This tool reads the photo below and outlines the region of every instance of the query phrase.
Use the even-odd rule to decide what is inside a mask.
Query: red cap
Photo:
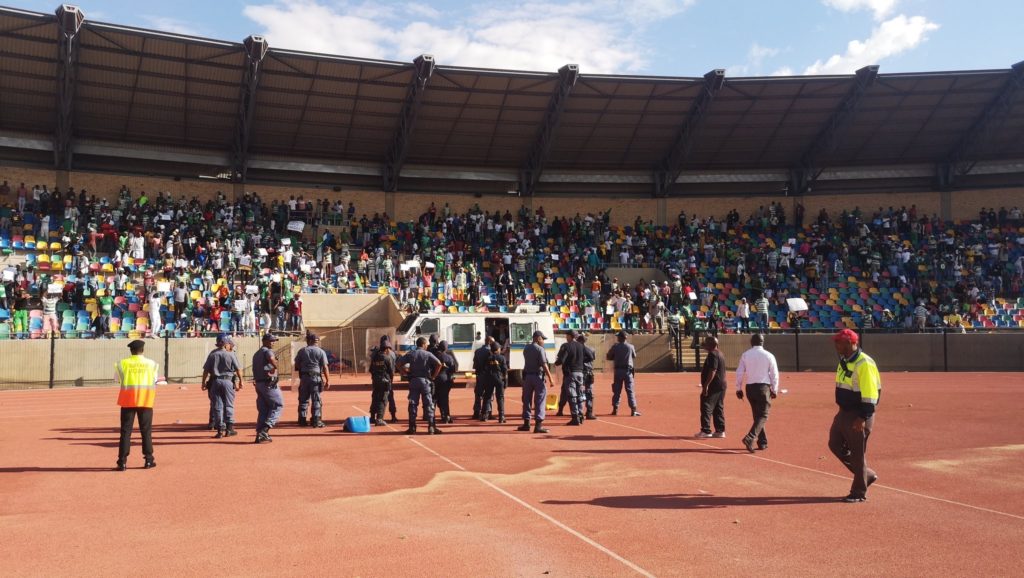
[[[844,340],[849,342],[854,345],[858,344],[859,340],[859,337],[857,333],[850,329],[844,329],[833,335],[832,340],[837,341]]]

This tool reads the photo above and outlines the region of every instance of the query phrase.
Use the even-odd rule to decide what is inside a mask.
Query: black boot
[[[312,416],[311,426],[315,428],[324,428],[325,424],[322,420],[320,416]]]
[[[498,423],[503,424],[507,421],[504,415],[505,414],[499,414]]]
[[[517,427],[517,431],[528,432],[530,431],[530,421],[527,419],[526,421],[525,419],[523,425],[518,428]]]
[[[617,415],[618,408],[617,406],[613,406],[613,411],[612,409],[611,415],[613,416]]]
[[[410,416],[408,429],[406,430],[405,434],[411,435],[417,433],[417,429],[416,420],[414,416]]]
[[[580,420],[578,416],[573,416],[570,422],[569,422],[565,425],[572,426],[579,426],[583,424]]]
[[[395,412],[391,412],[390,415],[391,419],[391,423],[396,423],[399,421]]]
[[[237,430],[236,432],[233,426],[233,423],[229,422],[227,424],[226,430],[224,434],[224,437],[231,437],[237,435]]]
[[[301,427],[306,427],[307,425],[307,421],[305,415],[300,414],[298,417],[298,426]]]
[[[595,414],[594,414],[592,409],[591,409],[587,411],[586,415],[586,419],[589,420],[594,420],[596,419]]]
[[[217,439],[223,438],[226,431],[222,429],[218,429],[216,434],[214,437]]]
[[[443,433],[438,427],[437,429],[436,423],[430,423],[428,427],[428,434],[431,435],[439,435]]]
[[[376,418],[378,419],[374,420],[373,425],[380,427],[384,427],[388,425],[387,424],[382,418]]]
[[[543,434],[550,433],[548,429],[542,427],[543,420],[537,419],[534,426],[533,433],[538,434]]]

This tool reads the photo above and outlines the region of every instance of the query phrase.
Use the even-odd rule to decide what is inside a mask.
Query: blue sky
[[[443,65],[552,71],[567,63],[580,64],[581,72],[696,77],[714,68],[726,68],[730,76],[805,74],[847,74],[866,64],[880,64],[882,72],[896,72],[1004,68],[1024,58],[1019,27],[1024,20],[1024,2],[1017,0],[732,0],[508,0],[501,2],[450,0],[414,0],[398,2],[371,2],[332,0],[180,0],[162,3],[126,0],[81,0],[79,4],[89,19],[233,41],[251,34],[265,34],[273,47],[410,62],[417,54],[430,53]],[[58,1],[22,0],[13,6],[51,13]]]

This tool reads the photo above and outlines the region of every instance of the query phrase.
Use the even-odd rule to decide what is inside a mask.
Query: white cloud
[[[766,59],[770,59],[778,55],[782,51],[778,48],[762,46],[755,42],[751,46],[747,54],[746,64],[729,66],[726,71],[728,76],[744,76],[760,74],[760,69]]]
[[[274,3],[247,6],[243,13],[262,27],[272,46],[293,49],[361,57],[407,61],[422,53],[433,54],[440,64],[477,67],[552,71],[568,63],[578,64],[585,73],[639,72],[645,68],[650,51],[641,34],[647,25],[681,13],[697,0],[603,0],[559,2],[552,0],[523,0],[510,4],[484,4],[465,14],[449,14],[446,22],[440,23],[441,12],[420,3],[407,3],[402,14],[372,5],[327,4],[325,0],[278,0]]]
[[[435,20],[441,17],[441,12],[429,5],[415,2],[409,2],[405,4],[405,8],[408,13],[412,15],[429,19]]]
[[[849,42],[845,53],[833,55],[825,61],[819,60],[805,69],[804,75],[849,74],[866,65],[877,64],[885,58],[896,55],[916,47],[927,39],[927,33],[938,29],[939,25],[922,16],[909,17],[900,15],[880,23],[872,32],[871,36],[864,41],[854,40]]]
[[[785,66],[778,69],[771,73],[771,76],[791,76],[795,75],[795,71],[791,68]]]
[[[190,23],[186,21],[174,18],[161,16],[146,15],[142,17],[149,27],[166,32],[188,36],[200,36],[199,30]]]
[[[851,12],[865,10],[869,10],[873,13],[875,20],[882,20],[892,12],[897,4],[898,0],[822,0],[824,4],[838,10],[845,12]]]

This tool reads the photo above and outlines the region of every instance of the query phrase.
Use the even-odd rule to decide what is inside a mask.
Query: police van
[[[414,348],[418,337],[428,338],[432,335],[437,335],[439,341],[447,341],[449,351],[457,358],[461,374],[473,373],[472,365],[474,352],[484,345],[484,341],[489,335],[502,345],[510,372],[509,384],[520,384],[524,361],[522,352],[525,346],[531,343],[534,331],[540,330],[545,336],[544,346],[550,362],[554,362],[555,355],[564,338],[555,338],[553,321],[550,313],[431,313],[412,313],[405,318],[396,331],[396,342],[399,355]]]

